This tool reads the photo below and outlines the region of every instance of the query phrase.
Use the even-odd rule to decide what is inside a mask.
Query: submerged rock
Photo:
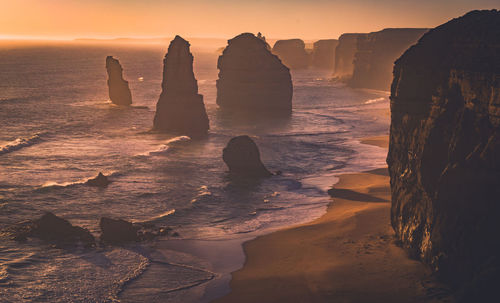
[[[391,92],[391,127],[389,152],[387,160],[390,170],[392,198],[391,221],[397,237],[413,256],[421,258],[444,280],[449,282],[457,289],[465,290],[463,297],[465,302],[490,302],[497,297],[496,289],[500,279],[500,242],[497,235],[500,230],[500,111],[500,11],[474,11],[431,30],[396,61]]]
[[[108,180],[107,176],[103,175],[102,172],[98,172],[100,173],[94,178],[87,180],[86,185],[97,187],[105,187],[110,183],[112,183]]]
[[[357,49],[354,58],[353,64],[354,64],[352,77],[348,84],[352,87],[359,88],[366,88],[382,90],[389,90],[392,80],[392,73],[394,65],[394,61],[402,55],[404,51],[417,42],[420,37],[430,29],[412,28],[390,28],[357,37]]]
[[[154,119],[154,130],[169,132],[192,137],[199,137],[207,134],[209,127],[209,122],[203,101],[203,96],[198,93],[198,86],[193,71],[193,55],[189,52],[190,44],[180,36],[176,36],[171,42],[164,60],[162,91],[156,107],[156,111]]]
[[[108,86],[109,96],[112,102],[117,105],[126,106],[132,104],[132,100],[131,93],[129,87],[128,82],[123,79],[123,71],[122,67],[117,59],[115,59],[111,56],[106,56],[106,68],[108,76]]]
[[[338,43],[335,54],[335,76],[342,78],[348,79],[352,76],[354,68],[353,63],[357,48],[358,37],[362,37],[367,34],[357,33],[348,33],[342,34],[339,38]]]
[[[38,219],[31,221],[27,221],[20,223],[8,228],[6,232],[11,235],[13,240],[22,241],[30,237],[38,238],[51,243],[67,244],[69,243],[73,244],[80,242],[87,246],[91,246],[95,244],[95,240],[91,233],[87,229],[80,227],[71,225],[69,221],[59,217],[50,212],[48,212]]]
[[[101,217],[99,224],[101,231],[101,241],[107,243],[113,243],[111,244],[136,241],[140,240],[137,233],[139,228],[135,226],[130,222],[120,219],[114,219],[105,217]]]
[[[305,48],[305,43],[300,39],[290,39],[286,40],[277,40],[273,47],[272,53],[278,56],[282,61],[285,65],[291,69],[303,69],[309,66],[310,57]]]
[[[312,60],[312,66],[316,68],[327,69],[333,71],[335,64],[335,51],[337,46],[339,42],[337,39],[328,39],[324,40],[320,40],[316,41],[313,45]]]
[[[292,102],[293,87],[290,73],[288,68],[282,64],[278,57],[270,52],[269,46],[264,40],[249,33],[244,33],[228,41],[228,45],[218,60],[219,78],[217,82],[217,104],[223,109],[229,109],[247,113],[270,114],[291,114]]]
[[[231,174],[239,176],[260,177],[273,175],[265,167],[261,161],[259,149],[255,143],[250,137],[243,135],[231,139],[223,151],[223,159],[228,167]]]

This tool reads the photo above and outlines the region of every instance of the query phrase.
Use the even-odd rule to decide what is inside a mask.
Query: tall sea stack
[[[324,40],[320,40],[316,41],[313,45],[312,62],[312,66],[316,68],[324,69],[333,70],[335,65],[335,50],[338,45],[339,41],[336,39],[328,39]]]
[[[342,78],[349,78],[352,76],[354,68],[353,62],[355,54],[357,50],[357,45],[358,37],[366,35],[367,34],[353,33],[347,33],[341,35],[335,52],[335,76]]]
[[[287,40],[278,40],[274,45],[272,50],[273,54],[277,55],[282,61],[285,65],[291,69],[303,69],[309,66],[310,57],[305,48],[305,43],[300,39],[289,39]]]
[[[360,88],[366,88],[382,90],[389,90],[392,80],[392,73],[395,60],[401,56],[405,50],[418,41],[418,39],[429,29],[409,28],[391,28],[359,36],[357,42],[357,49],[354,58],[353,65],[353,74],[349,84],[351,87]]]
[[[250,33],[243,33],[228,41],[228,45],[218,60],[219,78],[217,82],[217,104],[223,109],[229,109],[248,113],[269,114],[291,114],[292,100],[293,89],[291,77],[289,70],[280,60],[277,56],[272,54],[268,44],[263,40]]]
[[[474,11],[429,31],[396,62],[391,92],[391,120],[390,147],[387,160],[390,172],[392,196],[391,221],[397,237],[412,254],[430,265],[440,277],[458,289],[465,290],[461,295],[465,302],[494,302],[498,296],[497,289],[500,278],[500,149],[500,12],[496,10],[486,11]]]
[[[107,81],[110,100],[116,105],[127,106],[132,104],[132,100],[131,93],[129,87],[128,82],[123,79],[123,70],[118,60],[113,58],[112,56],[106,56],[106,68],[108,76],[108,81]]]
[[[180,36],[176,36],[171,42],[164,60],[162,91],[156,107],[156,113],[154,119],[154,129],[160,131],[168,132],[195,137],[206,135],[209,128],[209,122],[203,101],[203,96],[198,93],[198,86],[193,71],[193,55],[189,52],[190,44]]]

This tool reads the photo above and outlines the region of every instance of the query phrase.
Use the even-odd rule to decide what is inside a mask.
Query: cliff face
[[[154,129],[161,131],[169,132],[192,137],[202,136],[206,134],[209,128],[209,123],[204,104],[202,95],[198,94],[198,90],[197,81],[194,76],[193,69],[193,56],[189,51],[190,44],[179,36],[176,36],[169,45],[168,52],[164,60],[162,91],[157,104],[156,113],[154,119]]]
[[[298,39],[290,39],[288,40],[278,40],[274,45],[272,50],[273,54],[277,55],[282,61],[285,65],[291,69],[303,69],[309,67],[310,58],[309,54],[305,51],[305,44],[302,40]]]
[[[406,49],[417,42],[417,40],[429,29],[401,28],[393,28],[367,34],[358,37],[357,44],[357,50],[354,57],[353,66],[354,64],[352,78],[349,83],[352,87],[377,89],[382,90],[389,90],[392,79],[392,74],[394,61],[401,56]]]
[[[127,106],[132,104],[132,99],[130,90],[128,84],[128,82],[123,79],[123,70],[118,60],[113,58],[112,56],[106,56],[106,68],[108,76],[108,80],[107,82],[108,86],[109,96],[112,102],[117,105]]]
[[[353,63],[354,57],[357,50],[357,45],[358,37],[364,36],[366,34],[354,33],[349,33],[340,35],[338,45],[335,52],[335,76],[343,78],[350,78],[353,73],[354,66]]]
[[[315,42],[313,46],[312,61],[312,66],[318,68],[324,69],[333,70],[335,63],[335,50],[339,42],[338,40],[334,39],[330,39],[326,40],[319,40]]]
[[[269,44],[249,33],[244,33],[228,41],[228,45],[218,60],[219,78],[217,82],[217,104],[222,108],[246,112],[287,114],[291,113],[293,88],[289,69],[281,63],[277,56],[273,55],[269,49]]]
[[[465,301],[474,298],[474,302],[491,302],[486,299],[495,291],[500,278],[500,242],[497,237],[500,227],[500,11],[474,11],[429,31],[396,62],[391,90],[391,123],[390,146],[387,160],[390,172],[392,196],[391,220],[398,239],[415,256],[427,263],[445,280],[460,288],[466,289]]]

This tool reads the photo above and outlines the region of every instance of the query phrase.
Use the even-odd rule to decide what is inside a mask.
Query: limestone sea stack
[[[339,38],[337,47],[335,53],[335,71],[334,75],[340,78],[348,79],[352,76],[354,67],[353,62],[357,49],[357,45],[358,37],[366,35],[359,33],[345,33],[347,34],[342,34]]]
[[[223,159],[228,167],[231,174],[236,176],[253,177],[263,177],[273,175],[265,167],[261,161],[259,149],[255,143],[250,137],[243,135],[231,139],[223,151]]]
[[[429,29],[411,28],[390,28],[357,37],[357,49],[354,58],[353,65],[353,74],[349,84],[351,87],[360,88],[367,88],[381,90],[390,90],[394,61],[400,57],[406,49],[417,42],[418,40]]]
[[[268,44],[263,40],[250,33],[243,33],[228,41],[228,45],[218,60],[219,78],[217,82],[217,104],[222,108],[246,113],[269,114],[291,114],[293,87],[289,70],[280,60],[277,56],[272,54]]]
[[[190,44],[180,36],[176,36],[171,42],[164,60],[162,91],[157,104],[154,120],[154,129],[160,131],[167,132],[194,137],[199,137],[207,134],[209,127],[209,122],[203,101],[203,96],[198,93],[198,86],[193,71],[193,56],[190,52]]]
[[[280,40],[276,41],[272,49],[272,53],[278,56],[282,61],[285,65],[291,69],[303,69],[309,66],[310,57],[305,48],[305,43],[300,39],[289,39],[287,40]]]
[[[484,11],[474,11],[431,30],[397,60],[394,69],[394,79],[391,89],[391,121],[389,154],[387,160],[390,172],[392,197],[391,221],[397,237],[412,254],[430,265],[438,275],[457,289],[466,290],[461,295],[464,302],[494,302],[498,296],[497,289],[500,279],[500,242],[498,236],[500,229],[500,13],[496,10]]]
[[[111,56],[106,56],[106,68],[108,76],[108,81],[107,81],[110,100],[116,105],[125,106],[132,104],[132,100],[131,93],[129,88],[128,81],[123,80],[123,71],[122,67],[117,59],[115,59]]]
[[[337,46],[339,42],[337,39],[327,39],[323,40],[319,40],[313,44],[312,61],[312,66],[316,68],[329,70],[333,71],[335,64],[335,51]]]

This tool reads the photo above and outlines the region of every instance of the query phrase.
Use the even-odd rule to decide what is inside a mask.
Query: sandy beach
[[[394,243],[394,233],[390,225],[390,194],[389,179],[386,167],[366,172],[341,175],[339,181],[331,192],[332,200],[326,213],[320,218],[309,223],[284,229],[259,237],[244,244],[246,259],[243,268],[233,273],[231,284],[232,293],[214,302],[453,302],[446,289],[436,282],[426,267],[418,261],[409,259],[405,251]],[[388,137],[365,138],[361,142],[387,148]]]

